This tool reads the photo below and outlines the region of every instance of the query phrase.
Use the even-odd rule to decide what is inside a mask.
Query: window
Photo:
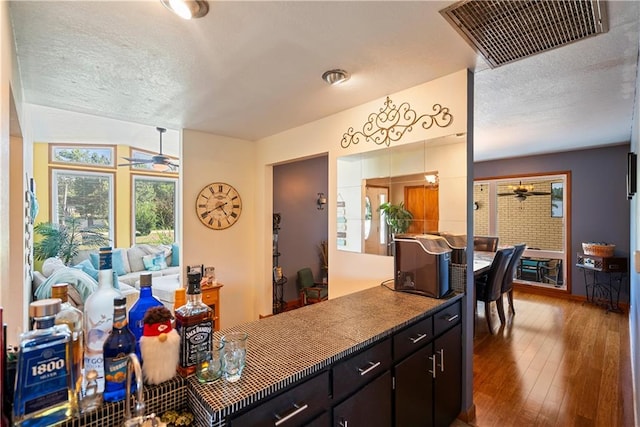
[[[59,163],[71,165],[94,166],[111,167],[115,167],[114,156],[114,146],[68,146],[52,145],[50,154],[52,163]]]
[[[133,228],[134,232],[133,241],[137,244],[145,243],[154,244],[171,244],[177,239],[175,226],[178,222],[176,209],[178,197],[177,190],[177,178],[161,178],[142,176],[133,176],[133,205],[135,214],[133,220]]]
[[[80,218],[82,227],[100,226],[108,230],[108,236],[113,242],[114,236],[113,223],[114,213],[113,174],[82,171],[62,170],[52,169],[52,223],[64,223],[67,217]]]

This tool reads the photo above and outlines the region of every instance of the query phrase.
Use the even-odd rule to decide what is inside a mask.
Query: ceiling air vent
[[[608,30],[606,19],[605,2],[597,0],[589,1],[499,1],[465,0],[454,4],[440,12],[472,46],[477,51],[484,57],[493,68],[583,39],[604,32]]]

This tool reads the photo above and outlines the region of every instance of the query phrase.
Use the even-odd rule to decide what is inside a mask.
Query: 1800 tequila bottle
[[[21,335],[20,339],[13,408],[13,426],[29,427],[54,425],[72,416],[77,409],[74,405],[75,400],[73,394],[74,387],[73,380],[72,335],[68,325],[55,325],[55,316],[60,311],[61,299],[45,299],[30,303],[29,313],[34,320],[34,329]]]

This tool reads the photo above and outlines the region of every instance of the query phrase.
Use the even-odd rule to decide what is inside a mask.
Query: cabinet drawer
[[[431,341],[434,337],[433,330],[433,321],[431,316],[430,316],[422,320],[395,334],[393,338],[393,342],[394,360],[400,360],[423,346]]]
[[[333,396],[335,400],[341,399],[390,368],[391,364],[391,341],[387,339],[361,352],[336,365],[333,369]]]
[[[218,303],[217,299],[217,295],[215,291],[210,291],[208,292],[206,291],[202,293],[202,300],[204,304],[209,305],[217,304]]]
[[[261,404],[255,408],[238,417],[231,419],[230,427],[248,427],[301,426],[311,421],[329,408],[329,376],[327,371]]]
[[[388,427],[392,425],[392,381],[390,371],[386,372],[365,386],[359,391],[335,407],[333,413],[333,426],[360,427],[358,426],[373,427]]]
[[[438,335],[444,332],[455,325],[461,321],[461,301],[459,300],[451,305],[441,310],[434,315],[434,335]]]

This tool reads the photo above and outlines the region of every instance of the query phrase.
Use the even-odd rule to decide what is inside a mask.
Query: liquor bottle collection
[[[185,299],[183,287],[175,295],[184,299],[175,304],[175,324],[170,310],[152,295],[152,273],[140,275],[140,297],[127,313],[125,297],[113,286],[112,249],[108,247],[99,250],[99,288],[86,299],[83,312],[72,306],[67,300],[67,284],[57,284],[52,287],[52,298],[31,302],[28,312],[33,321],[33,329],[20,335],[12,413],[14,426],[52,425],[74,416],[97,409],[105,402],[115,402],[125,399],[127,367],[131,353],[136,354],[141,363],[144,380],[149,384],[157,384],[172,378],[177,373],[185,377],[194,373],[197,352],[211,349],[213,329],[213,310],[203,302],[200,289],[201,273],[197,271],[187,273],[189,283]]]

